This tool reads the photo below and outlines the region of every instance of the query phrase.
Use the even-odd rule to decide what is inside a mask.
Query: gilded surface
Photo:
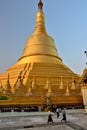
[[[62,60],[58,55],[56,47],[53,38],[47,34],[45,26],[45,21],[44,14],[42,10],[42,6],[41,2],[38,6],[38,11],[36,15],[36,24],[34,32],[27,40],[24,49],[22,56],[19,59],[16,64],[15,64],[11,67],[4,73],[0,75],[0,95],[4,95],[8,96],[10,100],[8,101],[0,101],[0,104],[4,105],[13,104],[18,104],[37,105],[41,105],[46,104],[47,97],[48,98],[50,98],[50,103],[53,104],[82,104],[81,85],[82,84],[78,82],[80,77],[76,74],[71,71],[65,64],[63,64]]]

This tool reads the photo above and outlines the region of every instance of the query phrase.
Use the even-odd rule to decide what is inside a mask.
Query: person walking
[[[56,111],[57,115],[57,119],[59,116],[59,109],[57,107]]]
[[[53,123],[52,115],[49,111],[48,119],[47,123]]]
[[[64,108],[62,114],[63,117],[61,121],[61,122],[64,121],[66,122],[66,112]]]

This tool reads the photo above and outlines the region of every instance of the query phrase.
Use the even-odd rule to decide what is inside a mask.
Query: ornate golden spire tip
[[[39,7],[37,8],[42,10],[43,5],[42,0],[39,0],[38,6]]]

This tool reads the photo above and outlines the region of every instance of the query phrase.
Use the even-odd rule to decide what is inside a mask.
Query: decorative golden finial
[[[42,10],[43,5],[42,0],[39,0],[38,6],[39,7],[37,8]]]

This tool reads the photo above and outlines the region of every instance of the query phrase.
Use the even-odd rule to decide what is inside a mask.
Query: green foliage
[[[5,96],[0,96],[0,100],[7,100],[9,99]]]

